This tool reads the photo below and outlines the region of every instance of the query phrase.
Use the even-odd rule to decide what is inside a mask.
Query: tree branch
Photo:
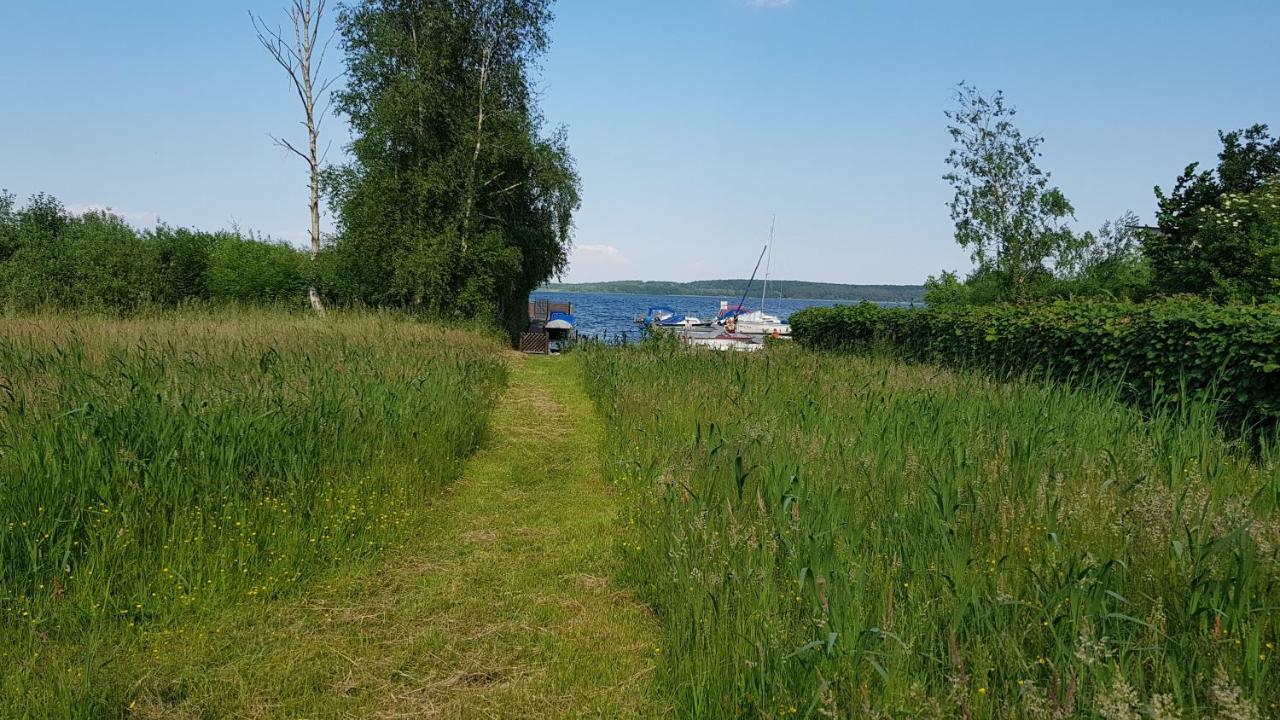
[[[286,139],[279,138],[273,135],[269,135],[276,145],[292,152],[310,164],[312,160],[308,155],[299,150]]]

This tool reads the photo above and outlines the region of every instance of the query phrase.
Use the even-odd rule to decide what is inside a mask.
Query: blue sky
[[[775,277],[857,283],[914,283],[941,269],[968,269],[968,257],[952,241],[943,160],[950,146],[943,115],[957,81],[1007,92],[1025,132],[1046,136],[1042,163],[1074,203],[1083,229],[1132,209],[1150,221],[1153,184],[1169,185],[1187,161],[1214,159],[1217,131],[1264,121],[1280,127],[1280,67],[1275,48],[1280,6],[1275,0],[1074,2],[881,0],[561,0],[539,81],[548,122],[567,125],[585,188],[569,280],[714,278],[747,275],[776,213]],[[0,185],[22,196],[47,190],[72,207],[110,206],[134,223],[250,228],[298,243],[306,237],[305,173],[300,161],[273,147],[266,134],[297,132],[298,109],[282,75],[255,44],[245,10],[277,16],[285,0],[230,2],[0,0]],[[335,117],[327,126],[336,148],[347,139],[345,124]]]

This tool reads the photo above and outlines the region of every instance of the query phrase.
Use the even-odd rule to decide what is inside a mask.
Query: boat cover
[[[720,310],[717,316],[717,320],[723,320],[731,316],[735,316],[751,312],[749,309],[742,305],[734,305]]]
[[[665,325],[682,325],[685,321],[685,316],[679,313],[672,308],[665,306],[655,306],[649,308],[647,316],[647,321],[652,324]]]
[[[545,325],[546,329],[567,330],[572,330],[575,323],[575,317],[565,312],[554,311],[550,313],[548,320]]]

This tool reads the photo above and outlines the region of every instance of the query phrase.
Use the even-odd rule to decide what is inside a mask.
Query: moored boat
[[[730,307],[727,301],[722,301],[720,310],[717,316],[716,324],[726,327],[732,332],[749,335],[783,337],[790,337],[791,329],[789,324],[781,320],[778,316],[766,313],[762,310],[748,310],[740,305]]]
[[[650,307],[644,318],[636,317],[640,323],[650,327],[677,328],[706,327],[712,324],[695,316],[690,316],[679,313],[670,307],[662,306]]]
[[[519,348],[525,352],[540,354],[550,354],[557,353],[574,341],[577,336],[576,320],[571,303],[553,303],[545,299],[538,299],[529,301],[529,326],[526,332],[520,333]]]
[[[776,218],[770,229],[769,240],[762,252],[742,297],[736,305],[730,306],[727,301],[721,301],[720,309],[716,319],[716,324],[724,327],[731,333],[737,333],[752,336],[771,336],[777,338],[789,338],[791,334],[790,324],[783,322],[778,316],[764,313],[772,262],[772,251]],[[752,311],[746,308],[743,304],[767,251],[769,258],[761,294],[761,309]]]
[[[700,347],[723,351],[733,350],[740,351],[755,351],[764,347],[757,337],[725,331],[717,332],[682,332],[680,336],[685,342],[694,347]]]

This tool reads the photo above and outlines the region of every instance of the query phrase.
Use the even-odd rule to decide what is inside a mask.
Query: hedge
[[[1220,305],[1197,299],[1178,298],[1142,303],[1094,301],[1063,301],[1050,304],[919,308],[884,308],[871,304],[804,309],[790,318],[795,340],[815,350],[883,351],[907,360],[959,367],[974,367],[1003,374],[1036,374],[1059,380],[1101,382],[1118,385],[1133,401],[1154,402],[1191,396],[1216,402],[1224,422],[1275,427],[1280,419],[1280,305]]]

